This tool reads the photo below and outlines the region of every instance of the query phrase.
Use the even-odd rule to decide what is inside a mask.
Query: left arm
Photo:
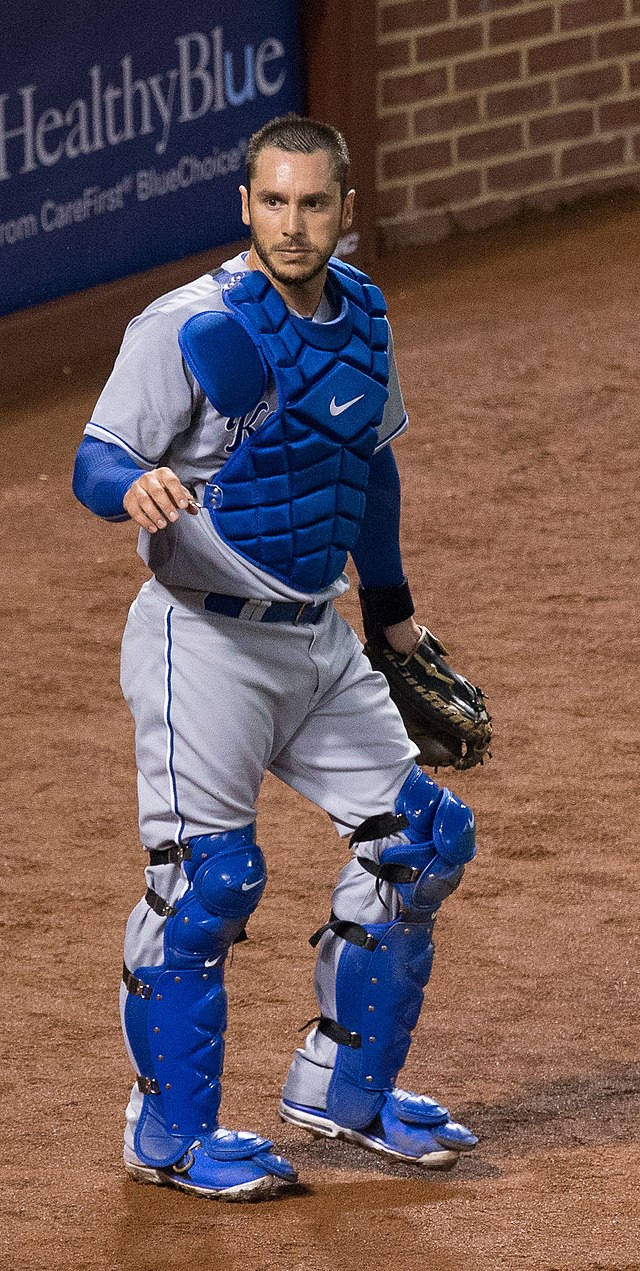
[[[490,754],[491,722],[481,690],[455,672],[445,660],[446,650],[430,632],[416,624],[410,590],[403,572],[399,541],[400,513],[400,482],[392,452],[387,445],[373,457],[367,491],[367,504],[359,538],[352,553],[361,581],[360,596],[366,641],[365,650],[374,670],[381,671],[389,685],[390,693],[402,715],[408,734],[420,749],[418,762],[428,765],[467,768],[482,762]]]
[[[387,445],[376,453],[371,463],[365,514],[358,540],[352,552],[352,557],[360,578],[361,585],[380,613],[383,632],[390,645],[399,653],[410,653],[421,636],[421,629],[413,618],[414,608],[408,583],[404,575],[400,546],[400,517],[401,491],[399,474],[391,447]]]

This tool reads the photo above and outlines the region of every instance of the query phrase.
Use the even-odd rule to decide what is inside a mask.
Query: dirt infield
[[[637,859],[638,643],[639,437],[640,205],[630,199],[388,260],[378,274],[389,298],[411,431],[395,449],[403,475],[405,561],[422,616],[448,644],[458,665],[486,688],[495,720],[494,760],[484,768],[449,780],[478,813],[479,855],[438,920],[436,965],[403,1083],[438,1096],[483,1136],[478,1152],[445,1177],[379,1163],[362,1151],[311,1140],[276,1119],[277,1095],[301,1026],[314,1012],[308,935],[325,918],[333,880],[346,856],[323,815],[268,778],[261,801],[260,836],[271,869],[268,890],[229,972],[230,1020],[223,1112],[226,1123],[272,1135],[297,1165],[305,1184],[278,1202],[228,1207],[132,1184],[120,1169],[122,1109],[130,1079],[117,1024],[117,996],[124,917],[141,893],[143,857],[137,842],[132,726],[117,683],[118,645],[126,611],[145,570],[134,554],[132,527],[102,524],[74,503],[69,486],[71,459],[128,317],[147,299],[192,275],[192,261],[0,322],[3,418],[5,626],[3,658],[5,900],[2,915],[4,1010],[2,1264],[9,1271],[337,1271],[419,1267],[429,1271],[631,1271],[640,1269]],[[342,609],[355,620],[353,594]]]

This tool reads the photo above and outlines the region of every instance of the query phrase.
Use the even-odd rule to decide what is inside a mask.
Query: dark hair
[[[341,133],[331,126],[294,113],[289,114],[271,120],[253,134],[249,141],[247,153],[248,188],[254,177],[258,155],[264,149],[271,147],[290,152],[309,154],[322,150],[326,151],[330,157],[335,177],[339,184],[343,199],[348,191],[350,157],[346,143]]]

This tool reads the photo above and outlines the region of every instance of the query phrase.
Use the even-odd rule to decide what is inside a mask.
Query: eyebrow
[[[319,191],[313,191],[303,195],[300,201],[312,200],[331,200],[331,194],[324,189]],[[283,199],[286,197],[282,191],[265,189],[259,189],[257,192],[260,198],[270,198]]]

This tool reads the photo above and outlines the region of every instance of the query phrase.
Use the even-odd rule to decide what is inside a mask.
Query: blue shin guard
[[[363,925],[339,923],[345,941],[336,973],[336,1020],[321,1019],[319,1029],[338,1044],[334,1071],[328,1088],[326,1113],[336,1125],[358,1131],[371,1126],[376,1117],[388,1115],[396,1078],[405,1061],[423,1001],[423,991],[431,972],[434,950],[432,935],[438,907],[459,884],[465,865],[475,854],[474,818],[469,808],[447,789],[441,789],[416,766],[399,792],[396,809],[407,842],[383,850],[379,866],[364,858],[358,860],[382,882],[392,883],[402,903],[396,919]],[[405,1124],[432,1126],[448,1121],[433,1101],[416,1099],[404,1107],[401,1098],[394,1115]],[[363,825],[357,836],[360,841],[380,836],[380,827]],[[459,1140],[458,1151],[474,1144],[476,1140],[466,1132],[471,1142]]]
[[[230,947],[242,934],[248,917],[255,910],[267,882],[263,854],[255,842],[253,825],[213,836],[201,835],[190,840],[183,863],[189,886],[174,906],[165,905],[164,956],[161,965],[125,968],[124,980],[129,991],[124,1014],[125,1031],[138,1069],[138,1085],[145,1098],[134,1136],[135,1155],[144,1166],[160,1168],[172,1166],[199,1140],[204,1143],[217,1132],[226,1020],[226,996],[223,980],[224,961]],[[249,1156],[265,1150],[265,1140],[243,1135],[243,1154]]]

